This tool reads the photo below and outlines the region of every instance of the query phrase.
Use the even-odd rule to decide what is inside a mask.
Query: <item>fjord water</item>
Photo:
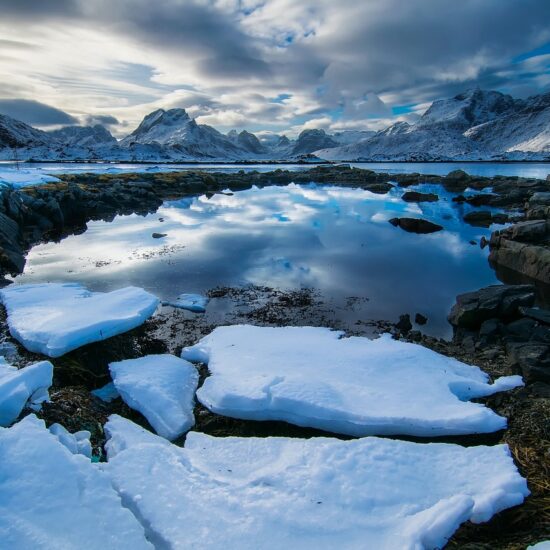
[[[156,213],[145,216],[118,216],[111,222],[90,222],[85,233],[69,237],[60,242],[39,245],[30,250],[25,271],[16,280],[22,283],[52,281],[79,281],[93,290],[109,290],[128,285],[140,286],[164,299],[173,299],[182,292],[203,292],[218,286],[263,285],[282,289],[315,288],[336,319],[344,319],[351,327],[356,321],[379,320],[397,321],[400,314],[420,312],[430,319],[424,331],[447,338],[451,333],[446,316],[457,294],[499,282],[487,262],[487,251],[469,242],[490,236],[490,230],[471,227],[463,222],[462,215],[469,206],[452,202],[452,196],[437,185],[421,187],[439,193],[440,201],[433,203],[411,204],[401,200],[402,189],[396,188],[386,195],[378,195],[364,190],[318,185],[299,186],[292,184],[285,187],[254,188],[240,192],[190,198],[165,203]],[[444,231],[427,235],[410,234],[387,223],[394,216],[422,217],[443,225]],[[153,238],[153,233],[166,234],[160,238]]]

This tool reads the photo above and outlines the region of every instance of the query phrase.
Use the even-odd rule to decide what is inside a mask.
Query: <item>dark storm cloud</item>
[[[220,77],[231,76],[239,77],[253,75],[261,76],[269,73],[269,66],[261,57],[254,41],[240,29],[238,23],[226,14],[204,4],[191,1],[176,1],[162,0],[155,2],[148,0],[118,0],[114,2],[98,0],[87,5],[86,12],[89,17],[96,17],[102,20],[103,24],[136,40],[147,46],[167,50],[184,58],[188,56],[200,59],[198,67],[203,73]]]
[[[18,99],[0,99],[0,114],[3,114],[31,125],[47,126],[51,125],[70,124],[74,124],[78,122],[75,118],[61,110],[44,104],[37,101]]]
[[[80,3],[78,0],[0,0],[0,11],[3,18],[26,19],[30,21],[36,18],[53,18],[75,16],[81,14]]]
[[[117,125],[121,123],[116,117],[109,115],[90,115],[85,118],[85,124],[91,126],[99,124],[99,125],[108,126]]]

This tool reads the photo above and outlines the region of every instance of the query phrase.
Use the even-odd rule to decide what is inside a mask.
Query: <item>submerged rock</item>
[[[427,220],[414,218],[393,218],[388,221],[396,227],[399,227],[408,232],[420,234],[426,234],[436,232],[443,230],[442,226],[434,223]]]
[[[407,191],[401,197],[403,201],[410,202],[435,202],[439,200],[438,194],[428,193],[423,193],[416,191]]]

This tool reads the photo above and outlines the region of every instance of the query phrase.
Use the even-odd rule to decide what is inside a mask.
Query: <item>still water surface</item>
[[[441,337],[451,336],[446,316],[457,294],[499,282],[487,262],[487,250],[481,250],[478,244],[481,237],[490,235],[490,230],[472,227],[462,222],[462,213],[471,207],[451,202],[452,195],[436,185],[422,188],[437,192],[441,199],[438,203],[410,204],[400,199],[403,189],[395,189],[387,195],[377,195],[364,190],[315,185],[299,186],[293,184],[285,187],[255,188],[233,194],[217,194],[209,198],[202,196],[165,203],[155,214],[119,216],[112,222],[90,222],[85,233],[66,238],[62,242],[39,245],[30,251],[25,272],[15,280],[22,283],[50,281],[80,281],[93,290],[108,290],[127,285],[141,286],[163,299],[172,299],[182,292],[204,292],[216,286],[262,285],[286,289],[315,288],[338,315],[346,316],[346,321],[377,319],[396,321],[400,314],[421,312],[430,319],[425,331]],[[409,234],[387,222],[394,216],[422,217],[444,225],[444,231],[428,235]],[[350,297],[359,297],[353,308],[346,307]],[[154,232],[167,234],[163,239],[152,238]]]

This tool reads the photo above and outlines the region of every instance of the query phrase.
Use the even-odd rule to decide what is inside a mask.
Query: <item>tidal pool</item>
[[[436,336],[449,337],[451,333],[446,316],[457,294],[499,282],[478,242],[482,236],[489,237],[491,230],[472,227],[462,221],[462,214],[472,207],[451,202],[452,195],[436,185],[422,186],[422,190],[439,193],[440,201],[433,203],[410,204],[402,200],[403,189],[395,188],[385,196],[363,190],[328,186],[290,184],[285,187],[272,187],[190,198],[165,203],[156,213],[145,216],[118,216],[111,222],[90,222],[85,233],[68,237],[61,242],[38,245],[30,251],[24,273],[16,278],[16,282],[79,281],[93,290],[109,290],[127,285],[140,286],[164,299],[173,299],[183,292],[201,293],[218,286],[262,285],[282,289],[315,288],[330,307],[335,318],[345,318],[348,324],[370,320],[397,321],[401,313],[421,313],[430,319],[423,330]],[[443,231],[427,235],[410,234],[388,223],[389,219],[397,216],[422,217],[445,226]],[[166,234],[160,238],[153,238],[153,233]]]

